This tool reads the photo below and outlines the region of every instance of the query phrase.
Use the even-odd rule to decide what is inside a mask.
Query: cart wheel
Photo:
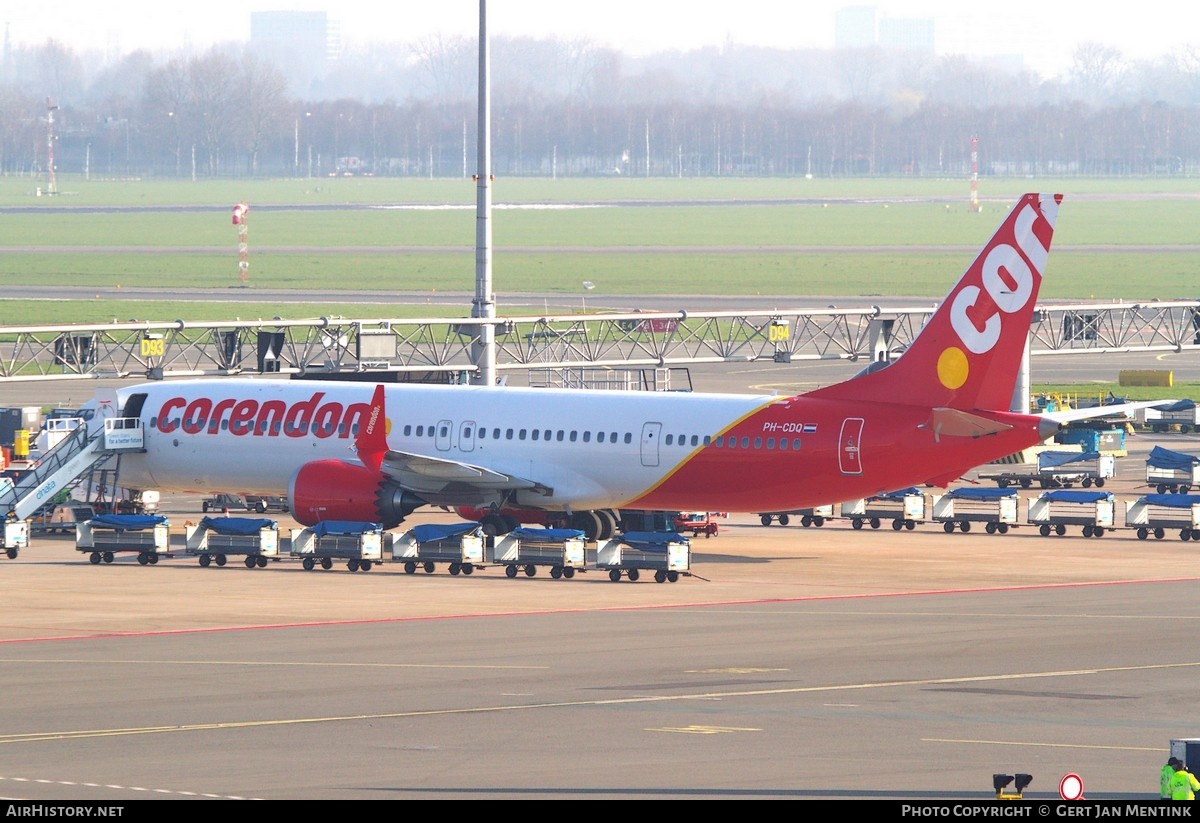
[[[145,553],[139,553],[137,558],[137,562],[141,565],[147,565],[149,562],[149,556]],[[1185,536],[1183,539],[1187,539]]]
[[[263,568],[267,566],[268,562],[267,557],[260,555],[256,559],[258,568]]]
[[[553,566],[550,570],[550,576],[554,579],[561,579],[563,571],[561,567],[557,566]]]
[[[665,582],[667,576],[665,570],[660,569],[655,572],[654,578],[655,582],[660,584]]]
[[[563,574],[565,578],[570,579],[574,577],[575,573],[575,569],[571,567],[565,567],[563,570]]]
[[[807,515],[801,516],[801,526],[807,528],[812,526],[814,521],[812,517]]]
[[[861,530],[863,526],[863,521],[859,518],[854,518],[852,521],[852,525],[853,529],[857,530]]]
[[[156,553],[148,553],[148,562],[152,565],[158,564],[159,559],[159,555]]]
[[[760,515],[760,525],[766,526],[770,526],[773,519],[770,515],[764,514]]]
[[[916,525],[915,521],[911,519],[907,519],[905,522],[905,526],[906,530],[914,530]]]
[[[997,527],[998,532],[1001,534],[1006,534],[1009,529],[1009,524],[1005,523],[1000,523]]]
[[[1167,488],[1165,484],[1158,484],[1156,488],[1158,494],[1162,494],[1166,493]]]
[[[427,574],[432,574],[435,570],[435,564],[431,561],[426,561],[423,566],[424,570]]]
[[[1190,539],[1191,535],[1191,529],[1181,529],[1179,536],[1181,540],[1186,541]]]
[[[1164,539],[1165,535],[1165,530],[1161,527],[1159,527],[1154,529],[1154,537],[1159,540]]]
[[[347,567],[349,571],[353,572],[357,572],[360,566],[360,564],[358,560],[352,558],[347,561]]]
[[[1096,537],[1102,537],[1105,532],[1105,528],[1101,526],[1095,526],[1093,529],[1093,535]]]
[[[1099,488],[1103,488],[1106,482],[1104,478],[1099,478],[1095,480],[1095,485]]]
[[[969,521],[963,521],[960,525],[960,532],[966,533],[970,531],[971,526]]]
[[[1144,528],[1139,528],[1136,533],[1139,540],[1146,540],[1149,535],[1148,529]]]
[[[531,577],[535,576],[537,570],[535,565],[531,564],[527,564],[524,568],[525,576]]]
[[[110,551],[103,552],[103,561],[107,564],[111,564],[115,558],[114,553]]]
[[[619,582],[621,577],[621,573],[619,569],[611,569],[609,572],[609,577],[610,581],[615,582]]]
[[[1082,533],[1084,537],[1089,537],[1093,536],[1094,531],[1093,526],[1089,524],[1090,525],[1084,525],[1082,529]]]
[[[818,527],[822,527],[825,522],[825,518],[821,516],[813,516],[813,522],[814,526]]]
[[[1191,491],[1191,487],[1187,485],[1181,485],[1179,488],[1179,494],[1187,494]]]
[[[8,548],[6,551],[6,556],[10,559],[16,559],[18,555],[18,548]]]
[[[360,570],[365,572],[371,570],[373,565],[372,561],[368,560],[361,560],[359,564],[360,566]]]
[[[881,522],[879,518],[870,518],[870,525],[872,529],[877,529],[881,527]]]
[[[1191,539],[1194,541],[1200,541],[1200,529],[1193,529],[1191,533]]]
[[[306,571],[310,571],[314,569],[315,565],[314,559],[310,557],[303,558],[302,566]]]
[[[635,568],[630,568],[627,572],[628,579],[632,582],[636,582],[640,576],[639,570]]]
[[[944,522],[944,531],[947,533],[952,533],[955,529],[955,523],[951,521]]]
[[[200,567],[208,567],[211,562],[211,556],[206,554],[199,556],[198,560]]]
[[[1022,478],[1020,481],[1020,485],[1022,489],[1026,489],[1030,488],[1031,484],[1031,480],[1028,478]]]
[[[1089,488],[1092,486],[1093,480],[1090,478],[1085,477],[1081,482],[1082,488]]]
[[[517,566],[513,565],[507,565],[505,571],[505,573],[508,578],[514,578],[518,575],[518,570]]]
[[[781,526],[787,526],[790,521],[789,515],[785,514],[779,514],[778,517],[778,521]]]
[[[668,582],[674,583],[678,581],[679,577],[679,572],[673,570],[667,572],[667,578]]]
[[[468,575],[472,574],[475,568],[473,564],[466,563],[468,564],[463,564],[461,570],[464,575]]]
[[[450,562],[448,569],[449,573],[453,576],[457,576],[462,568],[458,562]]]
[[[245,559],[244,558],[244,563],[247,568],[255,568],[256,564],[256,558],[252,555],[247,555]]]
[[[406,561],[404,565],[404,570],[406,574],[414,574],[416,570],[416,566],[415,562],[411,561]]]
[[[1055,533],[1057,536],[1061,536],[1065,535],[1066,531],[1066,526],[1062,524],[1055,525]]]
[[[1044,524],[1039,527],[1039,532],[1041,536],[1045,537],[1051,535],[1051,528],[1048,524]]]
[[[324,570],[328,570],[332,568],[332,558],[326,557],[321,559],[321,566]]]
[[[997,524],[992,522],[988,522],[985,526],[986,533],[990,534],[994,534],[997,529]]]
[[[904,526],[904,522],[900,519],[895,519],[892,523],[893,530],[897,531],[901,530]]]
[[[96,552],[92,552],[89,556],[89,560],[91,564],[95,565],[100,563],[102,559],[100,553]]]

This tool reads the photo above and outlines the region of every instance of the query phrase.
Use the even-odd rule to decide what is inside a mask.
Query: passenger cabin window
[[[673,435],[669,434],[667,434],[665,438],[665,445],[672,445],[672,441]]]
[[[624,437],[624,443],[628,444],[632,443],[632,433],[627,432]]]

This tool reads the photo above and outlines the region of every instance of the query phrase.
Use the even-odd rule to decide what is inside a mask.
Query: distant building
[[[878,23],[878,43],[885,48],[896,49],[933,56],[935,52],[934,33],[934,21],[930,18],[892,18],[884,17]]]
[[[836,48],[863,48],[875,45],[877,41],[877,9],[872,6],[850,6],[837,9],[835,13],[835,23],[834,42]]]
[[[835,13],[834,43],[836,48],[863,48],[875,46],[931,55],[935,55],[934,24],[933,18],[904,18],[880,16],[877,8],[873,6],[846,6],[838,9]]]
[[[330,63],[338,59],[341,47],[340,35],[335,24],[330,23],[327,12],[285,11],[251,12],[250,47],[256,55],[278,67],[288,80],[290,89],[294,94],[305,96],[311,91],[315,83],[326,75]]]

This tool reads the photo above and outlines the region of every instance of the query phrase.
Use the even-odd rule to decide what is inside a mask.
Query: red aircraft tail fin
[[[812,392],[807,396],[846,400],[865,400],[965,410],[978,409],[1009,410],[1025,348],[1062,196],[1030,193],[1023,196],[907,349],[895,362],[844,382]]]
[[[388,449],[386,438],[387,420],[384,408],[384,384],[377,385],[364,421],[356,436],[355,449],[361,461],[368,467],[374,470],[378,470]]]

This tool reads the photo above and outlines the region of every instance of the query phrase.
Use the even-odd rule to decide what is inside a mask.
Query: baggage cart
[[[404,571],[408,574],[414,574],[419,566],[427,573],[433,573],[438,562],[448,563],[448,569],[451,575],[465,574],[470,576],[476,568],[483,568],[485,561],[485,535],[480,522],[464,522],[455,524],[421,524],[395,537],[392,546],[392,560],[404,563]]]
[[[894,530],[913,530],[917,524],[926,520],[926,495],[915,486],[875,496],[842,503],[841,508],[842,517],[851,520],[852,527],[857,530],[868,524],[873,529],[879,529],[884,521],[890,521]]]
[[[28,546],[29,540],[29,522],[25,520],[10,520],[6,519],[3,523],[3,547],[5,556],[10,559],[14,559],[18,557],[20,549]]]
[[[275,520],[261,518],[205,517],[196,525],[188,525],[185,530],[185,552],[198,557],[199,566],[207,567],[214,562],[218,567],[224,566],[230,556],[244,556],[244,563],[247,568],[266,567],[269,558],[279,558],[279,545],[278,526]]]
[[[368,571],[382,560],[385,535],[380,524],[360,521],[322,521],[310,527],[291,530],[291,556],[301,558],[304,570],[312,570],[319,563],[323,569],[331,569],[333,559],[344,559],[349,572]]]
[[[767,526],[777,521],[782,527],[788,525],[793,516],[800,518],[801,525],[806,528],[811,526],[820,527],[835,517],[833,504],[826,505],[781,512],[759,513],[761,525]]]
[[[655,582],[676,582],[681,574],[688,574],[690,567],[690,544],[687,538],[676,532],[629,532],[602,542],[597,548],[597,568],[609,570],[610,581],[618,582],[623,574],[632,582],[637,581],[644,570],[653,570]]]
[[[1084,488],[1103,487],[1106,481],[1115,476],[1115,458],[1113,454],[1096,451],[1063,451],[1050,450],[1039,453],[1037,464],[1025,464],[1013,465],[994,472],[980,472],[977,479],[994,481],[1000,489],[1015,485],[1027,489],[1034,485],[1044,489],[1067,488],[1078,485]]]
[[[572,578],[577,571],[586,570],[585,536],[583,531],[574,529],[532,528],[520,527],[495,540],[493,551],[493,563],[505,566],[506,577],[515,578],[522,569],[527,577],[536,576],[538,566],[549,566],[552,579]]]
[[[168,519],[163,515],[107,514],[96,516],[76,526],[76,547],[78,551],[88,553],[91,564],[112,563],[117,552],[137,552],[137,562],[142,565],[155,565],[160,558],[173,556],[169,553],[170,540]]]
[[[1018,494],[1016,490],[986,487],[967,487],[952,490],[946,494],[933,495],[932,502],[933,520],[943,523],[944,532],[951,533],[957,527],[962,533],[969,531],[973,522],[983,522],[987,533],[1005,533],[1017,523]]]
[[[1048,491],[1028,501],[1028,524],[1038,526],[1041,536],[1064,535],[1068,525],[1081,525],[1083,537],[1100,537],[1115,526],[1115,506],[1113,494],[1106,492],[1061,489]]]
[[[1180,433],[1186,433],[1190,431],[1200,431],[1200,409],[1194,400],[1186,399],[1170,404],[1144,409],[1144,423],[1155,432],[1167,432],[1173,425],[1178,425]]]
[[[1154,487],[1160,496],[1167,493],[1178,494],[1186,494],[1193,489],[1200,488],[1200,457],[1155,446],[1146,460],[1146,485]]]
[[[1157,539],[1165,538],[1166,529],[1178,529],[1180,540],[1200,540],[1200,495],[1170,494],[1148,494],[1136,500],[1126,502],[1125,526],[1136,529],[1137,538],[1143,540],[1152,535]]]

